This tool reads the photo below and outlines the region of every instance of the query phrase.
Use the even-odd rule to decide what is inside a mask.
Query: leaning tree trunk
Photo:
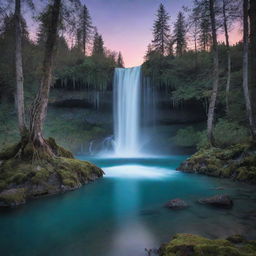
[[[15,57],[16,79],[16,104],[18,116],[18,122],[20,134],[22,138],[26,135],[27,127],[26,129],[25,120],[25,112],[24,103],[23,76],[22,56],[21,47],[21,16],[21,5],[20,0],[15,0]]]
[[[214,1],[216,0],[210,0],[210,16],[211,20],[212,36],[213,43],[212,47],[213,53],[213,84],[212,93],[210,99],[209,107],[208,111],[207,128],[207,134],[210,145],[214,146],[215,144],[213,133],[213,128],[214,118],[216,103],[218,89],[219,77],[219,70],[218,49],[217,37],[216,28],[215,14],[214,5]]]
[[[223,0],[223,19],[224,23],[225,39],[226,43],[227,59],[227,73],[226,90],[226,111],[228,114],[229,110],[229,93],[230,89],[231,71],[231,58],[230,51],[229,38],[227,22],[226,9],[226,1],[228,0]]]
[[[250,25],[249,46],[249,54],[250,58],[249,63],[250,68],[249,69],[250,74],[249,77],[249,87],[251,91],[250,95],[251,97],[252,108],[253,122],[253,129],[252,127],[253,133],[252,132],[254,141],[256,141],[256,77],[255,73],[256,69],[256,1],[254,0],[250,0],[250,5],[248,14],[249,14]]]
[[[43,148],[47,151],[47,153],[51,154],[51,151],[43,137],[42,132],[43,128],[43,124],[47,113],[47,109],[49,94],[52,78],[53,60],[54,52],[56,44],[57,36],[58,25],[60,13],[61,4],[61,0],[55,0],[52,6],[51,15],[51,20],[48,27],[48,32],[46,41],[44,58],[42,70],[42,78],[39,90],[32,107],[30,121],[30,139],[35,147]]]

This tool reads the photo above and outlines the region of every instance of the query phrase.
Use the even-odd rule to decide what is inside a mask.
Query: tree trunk
[[[248,24],[248,0],[244,0],[243,3],[243,88],[245,100],[247,116],[248,116],[250,129],[253,140],[255,141],[256,137],[256,129],[255,120],[254,120],[252,107],[250,94],[248,84],[248,66],[249,68],[248,61],[248,51],[249,53],[248,32],[249,29]]]
[[[42,78],[39,90],[33,104],[31,112],[30,123],[30,139],[36,147],[43,147],[48,149],[47,144],[44,139],[42,133],[43,125],[47,112],[47,108],[50,88],[52,80],[53,59],[55,47],[56,45],[58,26],[61,4],[61,0],[55,0],[51,8],[51,19],[48,28],[47,40],[46,41],[44,58],[42,70]]]
[[[15,0],[15,56],[16,78],[16,104],[18,116],[18,121],[19,129],[21,137],[25,137],[27,129],[25,123],[25,116],[24,99],[23,80],[24,82],[23,75],[22,57],[21,46],[22,35],[21,30],[21,11],[20,0]]]
[[[250,5],[248,14],[249,14],[250,27],[249,44],[249,67],[250,65],[249,72],[249,84],[252,107],[253,114],[254,124],[256,123],[256,77],[255,73],[256,69],[256,1],[254,0],[250,0]],[[256,130],[255,126],[253,130]],[[254,136],[255,138],[255,133]]]
[[[84,5],[83,7],[83,55],[86,55],[86,23],[85,25],[86,21],[86,10]]]
[[[208,111],[207,128],[207,134],[209,142],[211,146],[214,146],[215,144],[213,133],[213,128],[214,118],[216,103],[218,89],[219,77],[219,70],[218,49],[217,36],[216,29],[215,12],[214,8],[214,4],[215,0],[210,0],[210,16],[211,20],[212,36],[213,44],[212,48],[213,52],[213,84],[212,93],[210,99],[209,107]]]
[[[224,24],[225,38],[226,43],[227,61],[227,73],[226,90],[226,111],[228,114],[229,110],[229,93],[230,89],[231,71],[231,57],[230,52],[229,37],[227,24],[226,7],[226,1],[228,0],[223,0],[223,20]]]

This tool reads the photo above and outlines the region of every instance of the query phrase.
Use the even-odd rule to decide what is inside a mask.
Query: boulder
[[[231,242],[232,243],[237,244],[245,242],[246,240],[242,235],[237,234],[230,236],[227,238],[225,239]]]
[[[214,196],[206,198],[200,199],[197,201],[200,203],[222,208],[231,208],[233,206],[233,202],[231,198],[227,195],[214,195]]]
[[[167,208],[174,209],[183,209],[188,207],[188,205],[184,200],[177,198],[175,199],[173,199],[166,203],[165,205]]]

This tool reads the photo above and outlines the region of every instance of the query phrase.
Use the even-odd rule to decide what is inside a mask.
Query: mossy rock
[[[10,146],[5,147],[5,149],[3,149],[0,153],[0,160],[6,160],[11,158],[14,157],[17,153],[20,147],[20,143],[15,143],[17,144],[14,144]]]
[[[0,168],[0,190],[2,197],[0,197],[0,206],[14,206],[25,203],[26,199],[33,198],[43,195],[50,195],[76,189],[89,182],[103,176],[103,171],[96,166],[88,162],[74,159],[72,154],[56,145],[55,144],[56,155],[64,155],[69,157],[57,157],[59,156],[36,159],[35,162],[28,158],[23,158],[13,157],[7,160],[2,161]],[[26,144],[26,152],[30,152],[30,145]],[[23,188],[26,193],[21,193],[23,190],[18,189]],[[54,145],[55,141],[51,140],[52,145]],[[20,198],[19,195],[23,195]]]
[[[6,190],[0,193],[0,206],[11,207],[17,206],[25,203],[26,201],[26,189],[24,188],[14,188],[16,189],[12,189]]]
[[[202,237],[197,235],[187,234],[176,234],[169,243],[162,245],[159,251],[159,256],[256,256],[256,251],[252,244],[251,248],[249,242],[240,247],[238,247],[229,241],[224,239],[219,239],[213,240]]]
[[[210,176],[229,178],[240,181],[256,184],[256,152],[251,144],[238,144],[227,148],[213,148],[215,147],[200,150],[189,158],[178,167],[177,169],[182,171],[203,174]]]
[[[49,137],[47,140],[47,142],[55,154],[56,156],[68,158],[74,158],[73,154],[69,151],[58,145],[57,144],[55,140],[53,139],[55,138]]]

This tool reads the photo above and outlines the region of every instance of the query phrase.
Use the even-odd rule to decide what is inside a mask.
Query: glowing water
[[[114,132],[114,149],[117,156],[125,157],[129,157],[138,156],[140,153],[139,147],[140,143],[139,141],[140,137],[140,99],[141,71],[141,67],[125,68],[115,68],[114,85],[114,125],[115,123]]]

